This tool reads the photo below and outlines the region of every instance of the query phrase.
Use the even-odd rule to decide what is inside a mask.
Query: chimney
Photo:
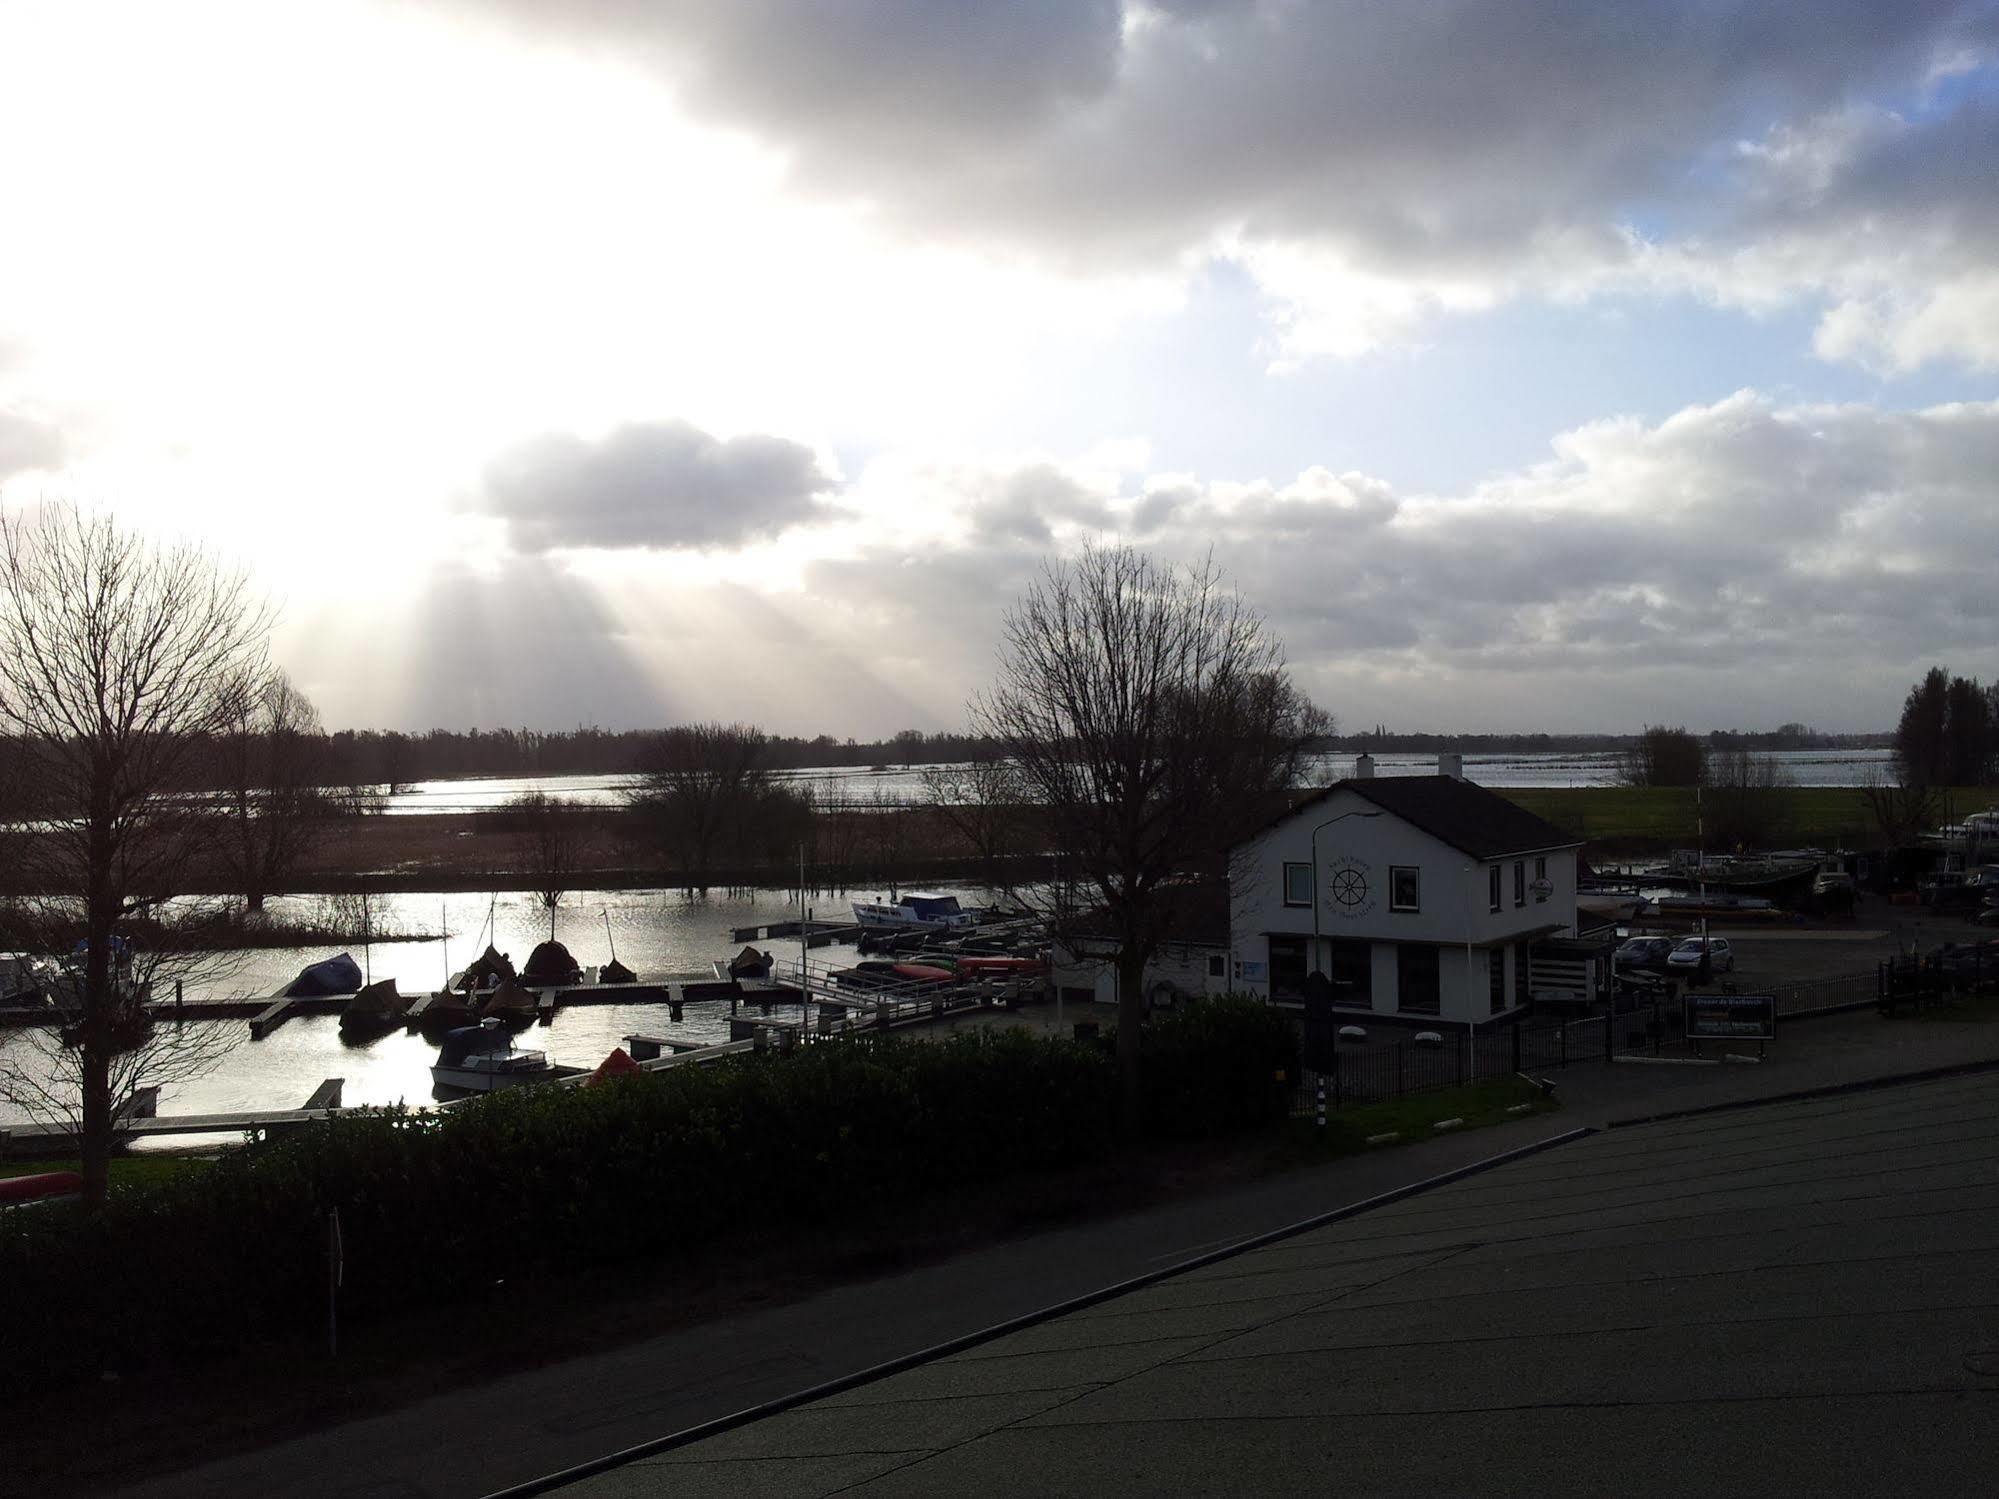
[[[1354,767],[1353,778],[1357,780],[1364,780],[1373,779],[1375,775],[1375,763],[1371,754],[1364,752],[1357,757]]]
[[[1438,762],[1438,770],[1439,774],[1455,779],[1463,780],[1462,754],[1454,752],[1439,753]]]

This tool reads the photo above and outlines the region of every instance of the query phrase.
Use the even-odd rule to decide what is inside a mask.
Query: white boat
[[[517,1051],[504,1024],[496,1020],[447,1032],[431,1070],[435,1085],[466,1091],[486,1091],[549,1080],[559,1075],[542,1051]]]
[[[979,913],[963,910],[955,896],[911,892],[872,902],[854,902],[852,906],[857,923],[863,927],[879,929],[899,929],[937,927],[955,929],[977,925]]]

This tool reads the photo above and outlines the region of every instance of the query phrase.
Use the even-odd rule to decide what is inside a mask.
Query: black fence
[[[1620,1054],[1659,1053],[1684,1043],[1684,1021],[1678,987],[1642,997],[1625,996],[1598,1006],[1598,1013],[1572,1018],[1530,1013],[1514,1023],[1478,1032],[1439,1024],[1433,1040],[1360,1041],[1339,1043],[1322,1075],[1307,1072],[1296,1100],[1301,1113],[1314,1109],[1321,1075],[1324,1079],[1329,1107],[1378,1102],[1412,1094],[1464,1086],[1524,1072],[1536,1074],[1577,1064],[1606,1062]],[[1880,974],[1861,972],[1758,991],[1773,993],[1778,1020],[1794,1020],[1882,1005],[1887,980]],[[1978,979],[1999,989],[1999,961],[1987,955]],[[1929,985],[1961,981],[1956,973],[1937,977],[1924,971],[1908,982]],[[1722,983],[1715,992],[1734,992],[1734,984]]]

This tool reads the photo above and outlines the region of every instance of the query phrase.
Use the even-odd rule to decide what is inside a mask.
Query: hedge
[[[10,1356],[0,1363],[0,1392],[311,1332],[325,1317],[327,1213],[338,1207],[344,1248],[343,1319],[361,1319],[597,1264],[689,1253],[728,1235],[753,1237],[856,1220],[939,1189],[1077,1161],[1115,1145],[1117,1086],[1109,1047],[993,1030],[928,1042],[887,1038],[659,1072],[592,1089],[520,1089],[491,1094],[449,1111],[361,1110],[227,1154],[209,1169],[115,1192],[100,1214],[64,1206],[0,1212],[0,1316]],[[1295,1065],[1296,1040],[1284,1018],[1250,1002],[1206,1002],[1147,1027],[1148,1127],[1180,1139],[1282,1120],[1284,1105],[1271,1073]]]

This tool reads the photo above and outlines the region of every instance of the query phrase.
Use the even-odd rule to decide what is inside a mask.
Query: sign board
[[[1683,999],[1685,1034],[1688,1040],[1763,1041],[1774,1039],[1775,1012],[1773,995],[1687,993]]]

